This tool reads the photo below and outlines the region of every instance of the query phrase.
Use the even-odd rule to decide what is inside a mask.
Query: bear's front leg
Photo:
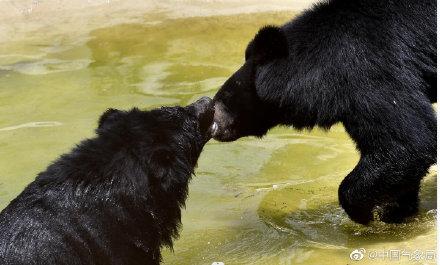
[[[383,86],[382,90],[359,90],[356,96],[359,100],[352,105],[349,112],[342,120],[347,132],[355,142],[361,156],[357,165],[342,182],[339,188],[339,200],[341,205],[353,221],[363,224],[368,224],[373,218],[373,211],[376,207],[382,221],[394,223],[403,222],[405,218],[416,214],[418,210],[418,197],[420,182],[427,173],[430,166],[436,162],[437,153],[436,124],[436,116],[428,98],[419,89],[401,88],[398,92],[389,87]]]
[[[385,159],[382,153],[381,155],[368,155],[362,156],[358,164],[342,182],[339,188],[339,200],[342,207],[353,221],[366,225],[373,220],[373,210],[377,208],[380,220],[389,223],[401,223],[408,217],[412,216],[418,212],[418,195],[421,179],[427,172],[429,168],[429,163],[416,159],[410,160],[401,158]]]
[[[347,176],[342,182],[339,187],[338,196],[339,194],[339,202],[341,206],[352,220],[358,223],[366,225],[373,220],[373,216],[372,211],[377,202],[376,199],[378,195],[373,184],[373,176],[368,169],[369,167],[369,163],[367,158],[361,158],[361,159],[355,168]]]
[[[419,189],[419,185],[414,185],[414,189],[410,191],[402,192],[402,194],[398,197],[396,202],[386,204],[381,207],[380,216],[380,220],[387,223],[401,223],[405,221],[405,218],[415,215],[418,211],[419,201],[419,195],[418,197]]]

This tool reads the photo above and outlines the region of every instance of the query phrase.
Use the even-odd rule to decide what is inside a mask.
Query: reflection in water
[[[74,42],[65,41],[62,35],[55,40],[42,39],[35,42],[4,43],[0,58],[0,120],[0,166],[0,209],[13,198],[51,161],[83,138],[92,136],[99,114],[109,107],[127,109],[132,107],[151,108],[163,105],[186,104],[203,95],[212,96],[229,75],[242,63],[246,44],[261,25],[278,24],[288,20],[292,13],[269,13],[191,18],[167,19],[161,12],[145,14],[145,23],[126,23],[94,30],[87,36]],[[377,222],[366,228],[350,221],[337,203],[337,189],[340,182],[357,163],[358,155],[342,126],[336,125],[328,134],[318,130],[310,132],[296,132],[288,128],[276,128],[264,139],[247,138],[228,144],[211,141],[206,147],[191,185],[187,208],[183,213],[183,230],[173,252],[165,250],[164,264],[210,264],[214,261],[222,261],[226,264],[351,264],[348,256],[354,247],[372,248],[435,249],[436,173],[427,176],[422,189],[420,214],[405,224],[389,225]],[[370,264],[394,264],[385,260],[375,260]],[[34,121],[57,121],[52,124]],[[404,261],[395,264],[412,264]]]
[[[59,72],[64,71],[72,71],[81,69],[85,68],[90,64],[90,60],[84,59],[86,60],[68,60],[46,59],[35,61],[24,61],[10,65],[0,66],[0,70],[13,71],[24,74],[31,75],[40,75]]]

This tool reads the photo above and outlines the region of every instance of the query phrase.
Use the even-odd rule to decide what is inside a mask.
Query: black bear
[[[222,141],[233,141],[240,137],[251,135],[261,137],[274,125],[290,126],[297,129],[309,129],[316,126],[327,129],[340,121],[355,142],[361,156],[357,165],[342,182],[339,189],[339,202],[353,221],[367,225],[373,218],[375,209],[380,209],[381,219],[386,222],[401,222],[418,211],[418,195],[420,182],[430,166],[436,162],[436,115],[431,103],[436,101],[436,0],[330,0],[317,5],[281,27],[273,26],[264,26],[247,46],[244,65],[228,79],[214,97],[215,107],[214,121],[218,126],[213,138]]]
[[[180,207],[184,206],[188,188],[188,184],[199,156],[205,143],[210,139],[214,111],[211,98],[203,98],[186,107],[165,107],[149,111],[143,111],[136,109],[125,111],[110,109],[101,116],[97,130],[97,136],[82,142],[68,154],[63,155],[43,172],[15,199],[0,213],[0,264],[8,265],[25,264],[73,264],[77,265],[98,264],[159,264],[161,259],[160,247],[165,246],[172,247],[172,239],[178,236],[181,214]]]

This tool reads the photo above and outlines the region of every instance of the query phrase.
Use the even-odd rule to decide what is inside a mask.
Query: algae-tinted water
[[[167,105],[186,104],[204,95],[212,96],[229,75],[242,64],[245,46],[260,26],[273,23],[279,24],[293,17],[293,13],[267,13],[191,18],[168,19],[161,12],[147,13],[143,22],[122,24],[91,30],[84,39],[73,40],[65,33],[46,38],[43,33],[27,40],[2,43],[0,47],[0,183],[0,208],[4,207],[41,171],[51,162],[83,138],[92,136],[98,116],[108,107],[127,109],[135,106],[146,109]],[[421,214],[402,225],[388,225],[378,222],[366,228],[351,222],[337,203],[337,186],[356,164],[359,155],[341,125],[336,125],[327,133],[317,130],[310,132],[298,132],[288,128],[275,128],[263,139],[246,138],[233,143],[220,143],[212,140],[206,146],[191,184],[180,239],[175,241],[174,253],[164,249],[164,264],[210,264],[216,260],[228,264],[414,264],[433,263],[425,253],[436,248],[436,175],[433,171],[424,181],[421,197]],[[425,260],[418,260],[413,256],[400,256],[398,261],[392,261],[390,257],[366,257],[360,262],[350,260],[349,255],[355,248],[365,248],[368,253],[398,250],[414,254],[418,250],[423,251]]]

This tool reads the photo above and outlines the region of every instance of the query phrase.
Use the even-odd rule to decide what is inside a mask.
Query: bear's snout
[[[217,125],[215,125],[213,121],[214,113],[214,104],[212,99],[208,97],[203,97],[194,102],[187,107],[191,108],[199,123],[199,126],[203,134],[208,134],[209,139],[213,136],[213,132],[217,130]]]
[[[233,118],[230,114],[226,107],[223,103],[219,101],[215,101],[214,106],[214,119],[212,129],[212,137],[219,141],[232,141],[237,138],[232,135],[233,122]]]
[[[213,113],[213,102],[211,98],[205,96],[199,99],[195,102],[190,105],[190,106],[194,107],[196,117],[199,118],[204,115],[214,114]],[[208,112],[212,112],[212,113],[206,113]]]

